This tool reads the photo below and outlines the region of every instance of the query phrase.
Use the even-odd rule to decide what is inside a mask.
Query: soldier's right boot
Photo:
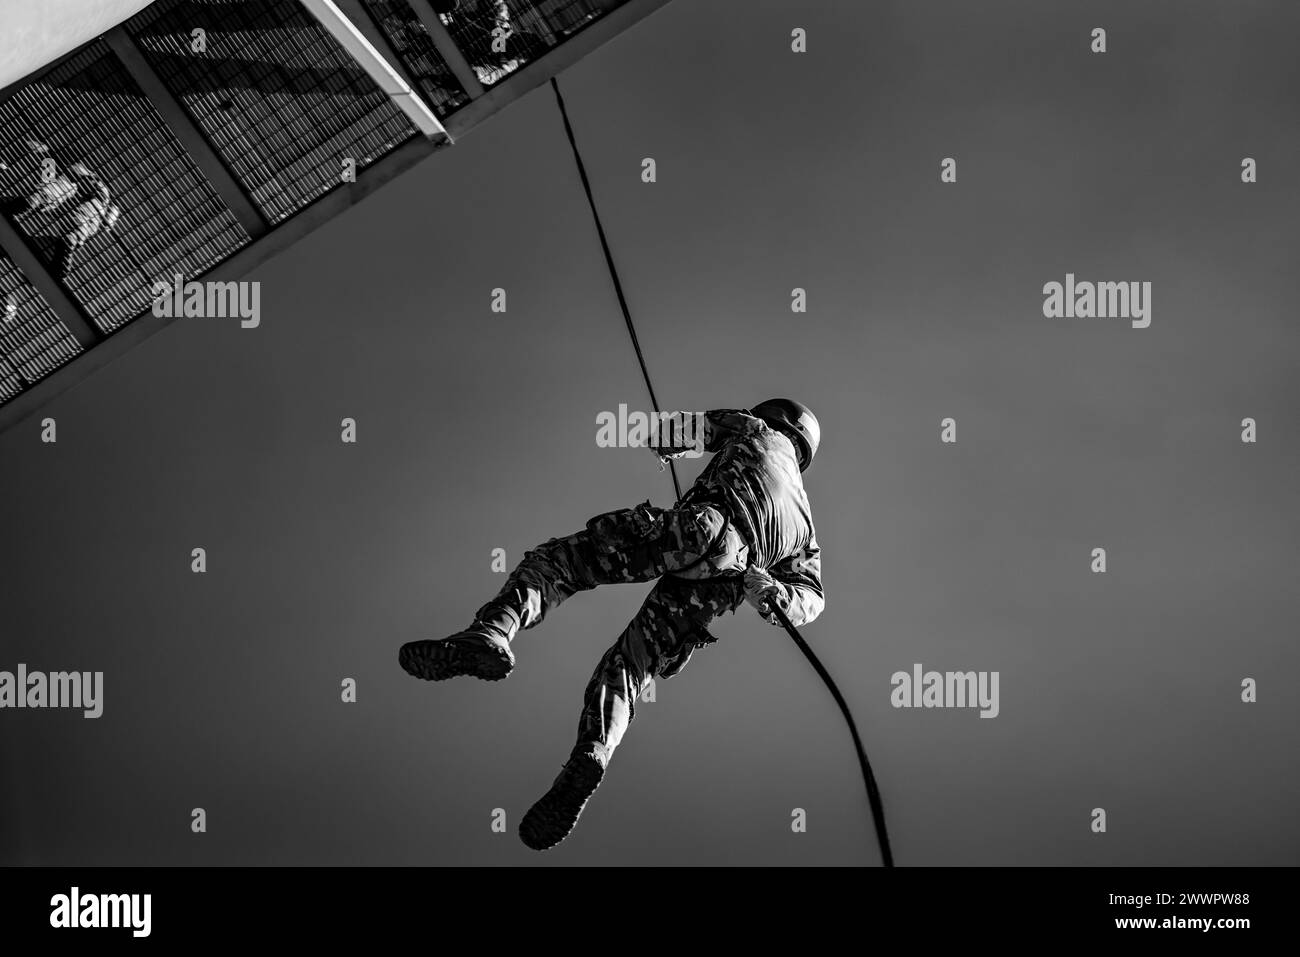
[[[599,744],[578,744],[547,793],[540,798],[523,817],[519,826],[519,836],[524,844],[534,850],[546,850],[560,843],[573,831],[586,804],[601,782],[609,759],[609,749]]]
[[[483,611],[467,629],[440,640],[418,640],[403,645],[399,652],[399,664],[411,675],[427,680],[437,681],[464,675],[494,682],[507,677],[514,667],[515,658],[509,647],[510,641],[519,628],[519,619],[508,609],[501,609],[484,616]]]

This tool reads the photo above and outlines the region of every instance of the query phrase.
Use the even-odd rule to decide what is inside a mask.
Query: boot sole
[[[468,676],[487,681],[498,681],[508,677],[514,666],[513,656],[507,651],[485,644],[440,640],[420,640],[403,645],[399,653],[399,663],[406,672],[423,680],[438,681],[460,676]]]
[[[566,770],[546,794],[535,803],[525,815],[519,826],[519,835],[522,842],[532,850],[543,851],[555,847],[572,833],[587,803],[603,781],[604,769],[593,759],[586,759],[586,767],[570,775]]]

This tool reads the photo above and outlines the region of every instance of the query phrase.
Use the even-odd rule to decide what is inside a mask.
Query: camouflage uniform
[[[545,43],[533,33],[516,29],[506,0],[444,0],[434,4],[436,10],[443,15],[443,22],[456,45],[466,57],[482,84],[493,84],[525,62],[545,53]],[[504,51],[498,51],[492,47],[499,37],[504,41]]]
[[[66,278],[70,272],[74,254],[102,229],[112,229],[120,214],[120,209],[111,202],[111,193],[102,179],[83,164],[77,162],[71,170],[76,179],[79,202],[73,207],[68,224],[71,228],[62,236],[56,248],[54,268],[58,276]]]
[[[795,448],[786,436],[744,410],[718,410],[705,414],[704,452],[717,453],[682,499],[682,503],[713,502],[726,512],[751,548],[750,563],[767,571],[786,588],[787,616],[796,626],[813,621],[825,607],[820,574],[820,552]]]
[[[734,612],[744,599],[743,572],[751,563],[767,569],[787,591],[789,617],[797,624],[812,620],[823,608],[819,551],[792,444],[761,421],[743,412],[706,413],[705,451],[719,453],[688,493],[670,510],[643,505],[598,515],[576,534],[550,540],[527,553],[497,596],[480,609],[475,618],[511,636],[540,622],[548,611],[575,593],[606,584],[659,580],[637,614],[601,660],[587,686],[576,749],[596,755],[603,766],[618,744],[635,713],[635,702],[654,676],[669,678],[682,671],[696,647],[715,641],[706,626],[722,612]]]
[[[121,209],[113,203],[111,193],[106,183],[84,163],[77,162],[47,178],[39,173],[36,188],[24,198],[6,194],[0,198],[0,212],[13,217],[23,215],[36,217],[43,230],[52,227],[57,234],[51,255],[54,272],[60,278],[66,278],[71,271],[74,254],[102,230],[111,230],[120,216]],[[28,149],[34,161],[40,162],[51,157],[48,146],[36,141],[28,141]],[[0,178],[6,178],[17,172],[0,160]]]

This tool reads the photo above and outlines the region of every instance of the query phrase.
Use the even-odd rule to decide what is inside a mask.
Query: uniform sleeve
[[[805,549],[771,567],[768,571],[773,578],[784,585],[789,603],[786,612],[792,624],[798,626],[809,623],[817,618],[824,609],[824,594],[821,578],[820,549],[814,535]]]
[[[675,458],[687,448],[697,448],[701,446],[704,452],[715,453],[733,439],[768,428],[767,424],[744,410],[714,410],[703,413],[681,412],[664,413],[664,422],[657,440],[649,445],[655,452],[670,458]]]
[[[704,414],[705,426],[705,452],[716,452],[733,439],[748,434],[752,434],[767,428],[766,423],[751,414],[746,410],[712,410]]]

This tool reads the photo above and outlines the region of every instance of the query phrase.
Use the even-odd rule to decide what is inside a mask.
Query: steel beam
[[[173,133],[220,198],[236,217],[249,235],[255,238],[268,232],[268,223],[184,107],[156,73],[132,37],[120,26],[107,33],[104,38],[111,50]]]
[[[0,214],[0,247],[18,269],[45,300],[71,334],[83,348],[88,350],[103,339],[103,335],[90,322],[83,311],[59,280],[51,273],[43,261],[35,254],[15,228],[4,216]]]
[[[428,0],[406,0],[429,34],[437,50],[471,99],[478,98],[484,94],[484,89],[475,72],[454,42],[437,14],[432,7]]]
[[[439,119],[396,69],[376,48],[332,0],[299,0],[309,13],[320,23],[408,117],[416,128],[426,137],[446,137],[447,133]]]
[[[392,67],[412,90],[418,89],[415,79],[404,66],[402,60],[360,0],[334,0],[338,7],[367,40]]]
[[[445,125],[453,138],[457,138],[506,106],[547,81],[669,2],[671,0],[629,0],[612,9],[538,59],[527,64],[448,117]]]

